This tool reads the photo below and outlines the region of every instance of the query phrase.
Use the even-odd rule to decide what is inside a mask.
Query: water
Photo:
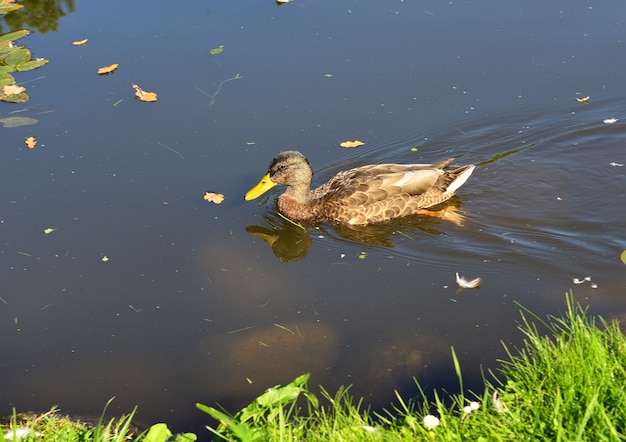
[[[277,8],[271,1],[248,4],[189,2],[182,7],[151,2],[66,2],[54,32],[36,32],[21,42],[51,63],[40,69],[15,76],[28,87],[32,100],[25,105],[0,104],[0,119],[16,109],[40,122],[33,126],[1,130],[0,266],[2,278],[0,312],[2,413],[60,405],[66,413],[99,414],[109,397],[116,396],[112,412],[129,412],[135,404],[144,422],[166,421],[179,430],[200,429],[207,419],[194,409],[194,403],[221,404],[235,411],[269,386],[290,381],[301,372],[312,371],[311,385],[333,389],[353,383],[352,393],[379,407],[390,403],[394,389],[413,394],[413,375],[427,388],[457,388],[449,348],[456,348],[468,386],[480,387],[480,366],[492,369],[504,354],[501,343],[520,344],[518,302],[541,315],[561,313],[565,307],[564,292],[574,287],[576,299],[607,318],[624,313],[626,280],[619,255],[626,247],[623,206],[626,172],[624,148],[626,113],[622,80],[626,74],[624,6],[620,1],[527,2],[512,6],[498,2],[296,1]],[[453,202],[466,215],[463,227],[423,216],[359,230],[323,225],[305,234],[276,216],[273,204],[280,190],[249,204],[242,196],[263,175],[272,156],[285,149],[300,149],[314,165],[316,185],[343,168],[378,162],[433,162],[448,156],[479,166]],[[479,290],[456,291],[455,272],[485,281]],[[157,104],[134,101],[132,83],[159,94]],[[201,200],[206,189],[226,194],[218,207]],[[357,138],[367,143],[359,149],[341,149],[338,143]],[[119,62],[116,73],[98,78],[96,68]],[[23,139],[32,134],[39,140],[36,149],[26,150]],[[598,288],[571,282],[589,275]],[[89,38],[87,47],[72,47],[71,41]],[[273,250],[258,234],[273,235]],[[210,55],[209,50],[224,45],[222,54]],[[587,106],[574,99],[590,95]],[[35,31],[38,22],[24,24]]]

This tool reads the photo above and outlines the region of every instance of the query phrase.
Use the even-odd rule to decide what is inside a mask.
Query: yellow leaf
[[[136,98],[142,101],[153,102],[153,101],[157,101],[157,94],[154,92],[146,92],[141,89],[138,85],[132,83],[132,87],[136,90],[135,94]]]
[[[225,46],[221,45],[219,47],[211,49],[209,52],[211,53],[209,54],[215,55],[219,54],[224,51],[224,47]]]
[[[119,66],[119,64],[115,63],[98,69],[97,71],[98,75],[107,75],[115,71]]]
[[[222,203],[224,199],[224,195],[222,194],[207,191],[204,196],[204,200],[211,202],[211,203],[220,204]]]
[[[365,144],[364,142],[357,140],[353,141],[347,141],[340,143],[340,146],[346,148],[353,148],[358,147]]]
[[[30,149],[32,149],[36,146],[37,142],[35,137],[31,136],[30,136],[25,139],[26,146]]]
[[[583,103],[588,103],[590,96],[585,96],[587,97],[576,97],[576,101]]]
[[[17,95],[18,94],[26,90],[25,89],[25,88],[21,86],[15,85],[6,85],[1,88],[1,89],[3,93],[7,96]]]
[[[85,46],[87,44],[88,40],[89,39],[82,39],[84,40],[76,41],[72,42],[72,45],[79,46]]]

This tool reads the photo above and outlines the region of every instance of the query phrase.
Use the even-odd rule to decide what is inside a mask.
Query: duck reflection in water
[[[461,202],[457,197],[453,197],[445,203],[437,206],[428,211],[382,223],[358,226],[335,223],[328,223],[315,226],[301,224],[293,221],[272,210],[275,206],[270,200],[275,198],[270,195],[259,202],[266,222],[262,225],[251,225],[246,228],[246,232],[255,237],[263,240],[281,262],[294,262],[299,261],[306,257],[309,252],[314,237],[328,236],[347,240],[351,242],[391,248],[395,247],[393,239],[411,237],[415,230],[434,235],[446,234],[437,228],[444,220],[459,226],[463,226],[463,217],[460,210]]]

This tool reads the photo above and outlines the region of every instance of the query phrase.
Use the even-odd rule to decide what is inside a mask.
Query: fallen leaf
[[[209,54],[215,55],[219,54],[224,51],[224,47],[225,46],[221,45],[219,47],[211,49],[209,52],[211,53]]]
[[[114,72],[119,66],[119,64],[115,63],[98,69],[97,72],[98,75],[107,75]]]
[[[358,147],[365,144],[364,142],[357,140],[353,141],[347,141],[340,143],[340,146],[346,148],[353,148]]]
[[[603,120],[603,123],[608,124],[612,124],[618,121],[618,119],[616,118],[608,118]]]
[[[622,167],[625,165],[622,163],[610,162],[612,163],[609,163],[610,166],[617,167]]]
[[[109,260],[108,256],[104,255],[101,260],[103,261],[101,262],[108,262]]]
[[[58,229],[55,228],[47,228],[43,230],[44,234],[49,234],[55,231],[56,230]]]
[[[157,94],[154,92],[146,92],[141,89],[138,85],[132,83],[132,87],[136,90],[135,95],[136,98],[142,101],[151,102],[157,101]]]
[[[21,86],[15,85],[6,85],[1,88],[1,89],[3,93],[7,96],[17,95],[18,94],[26,90],[25,89],[25,88]]]
[[[626,249],[621,253],[620,258],[621,262],[624,264],[626,264]]]
[[[72,45],[77,46],[85,46],[87,44],[88,40],[89,39],[82,39],[84,40],[76,41],[72,42]]]
[[[590,98],[590,96],[585,96],[587,97],[576,97],[576,101],[587,104]]]
[[[475,288],[479,287],[482,282],[482,279],[478,277],[470,281],[466,280],[463,276],[460,276],[457,271],[456,274],[456,281],[459,287],[462,288]]]
[[[224,199],[224,195],[222,194],[207,191],[204,196],[203,199],[212,203],[216,204],[220,204],[222,203]]]
[[[30,136],[26,138],[25,141],[27,148],[32,149],[36,146],[37,142],[35,137],[31,136]]]

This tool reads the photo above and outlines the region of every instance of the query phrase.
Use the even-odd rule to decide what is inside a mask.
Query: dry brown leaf
[[[590,96],[585,96],[587,97],[576,97],[576,101],[583,103],[588,103]]]
[[[222,194],[207,191],[204,196],[203,199],[212,203],[216,204],[220,204],[222,203],[224,199],[224,195]]]
[[[24,91],[25,91],[25,88],[21,86],[15,85],[6,85],[1,88],[1,89],[3,93],[7,96],[10,96],[19,94]]]
[[[35,148],[35,147],[37,143],[36,138],[32,136],[30,136],[25,139],[25,143],[27,147],[27,148],[31,149]]]
[[[119,66],[119,64],[115,63],[98,69],[97,72],[98,75],[107,75],[115,71]]]
[[[146,92],[141,89],[138,85],[132,83],[132,87],[136,90],[135,94],[136,98],[142,101],[152,102],[157,101],[157,94],[154,92]]]
[[[89,39],[82,39],[84,40],[76,41],[72,42],[72,45],[79,46],[85,46],[87,44],[88,40]]]
[[[364,142],[357,140],[353,141],[347,141],[340,143],[340,146],[346,148],[353,148],[358,147],[365,144]]]

